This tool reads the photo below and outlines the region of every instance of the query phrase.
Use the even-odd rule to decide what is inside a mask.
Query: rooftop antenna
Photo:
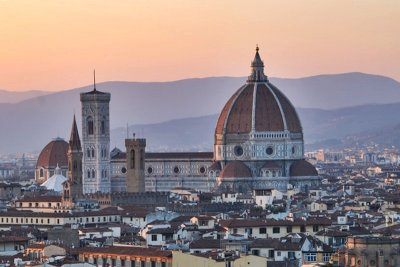
[[[93,72],[94,78],[94,91],[96,91],[96,85],[95,72],[95,68]]]

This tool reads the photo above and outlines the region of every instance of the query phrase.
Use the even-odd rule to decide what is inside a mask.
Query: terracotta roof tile
[[[273,85],[269,83],[269,85],[274,92],[278,99],[282,107],[286,119],[287,127],[290,132],[301,133],[302,131],[302,127],[300,121],[300,120],[294,107],[283,93]]]
[[[264,84],[260,84],[257,89],[256,104],[255,123],[255,127],[256,131],[284,131],[284,125],[282,115],[278,103],[275,98],[270,89]]]
[[[253,126],[257,132],[280,131],[285,131],[285,121],[288,131],[296,133],[302,133],[302,128],[299,118],[295,109],[286,96],[282,92],[269,82],[255,84],[251,83],[241,87],[228,101],[221,112],[217,122],[215,134],[225,134],[249,133]],[[254,113],[256,125],[252,125],[253,105],[255,105]],[[254,99],[253,95],[255,90],[256,94]]]
[[[33,197],[25,196],[21,199],[17,201],[22,202],[61,202],[62,198],[61,196],[37,196]]]
[[[91,248],[87,247],[81,248],[79,250],[79,254],[89,253],[90,254],[94,254],[111,255],[109,254],[118,255],[128,255],[132,257],[135,256],[161,257],[172,258],[172,253],[171,251],[161,250],[156,248],[138,247],[119,247],[113,246],[111,247]]]
[[[198,239],[200,240],[196,240],[190,243],[189,247],[191,248],[189,249],[220,249],[221,247],[221,240],[215,239]]]
[[[234,161],[228,163],[221,172],[220,177],[222,178],[226,178],[245,177],[252,177],[250,169],[242,162],[240,161]]]
[[[297,176],[318,176],[318,173],[316,169],[312,164],[305,160],[297,160],[299,161],[295,161],[290,168],[290,176],[296,177]]]

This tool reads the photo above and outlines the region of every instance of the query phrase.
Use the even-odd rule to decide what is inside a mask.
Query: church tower
[[[135,138],[131,139],[125,139],[126,153],[126,159],[127,169],[126,178],[127,192],[145,192],[145,175],[144,171],[145,163],[145,155],[146,139],[138,139]]]
[[[63,200],[66,205],[72,206],[77,197],[82,196],[82,158],[83,156],[81,144],[76,121],[74,116],[72,125],[70,138],[68,146],[68,150],[67,154],[68,160],[68,173],[67,175],[68,179],[63,185]]]
[[[82,129],[83,151],[83,193],[94,193],[99,191],[104,193],[111,192],[110,167],[110,141],[109,106],[111,95],[108,93],[97,91],[95,81],[93,91],[79,94],[82,106]]]

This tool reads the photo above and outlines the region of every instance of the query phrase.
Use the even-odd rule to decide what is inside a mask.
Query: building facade
[[[159,153],[145,152],[144,173],[145,191],[151,191],[164,192],[169,191],[175,188],[186,188],[195,189],[204,192],[209,192],[215,187],[215,178],[208,176],[211,170],[210,167],[213,163],[213,152],[177,152]],[[111,183],[114,192],[121,191],[127,191],[128,182],[127,181],[127,174],[129,167],[126,153],[118,149],[114,149],[111,155]]]

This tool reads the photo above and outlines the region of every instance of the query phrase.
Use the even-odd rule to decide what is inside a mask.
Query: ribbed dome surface
[[[68,150],[68,143],[64,140],[60,138],[57,138],[52,141],[45,146],[41,152],[38,158],[36,166],[39,167],[49,167],[49,166],[53,167],[57,166],[57,164],[60,166],[67,166],[68,164],[67,152]]]
[[[314,166],[310,163],[305,160],[299,160],[295,162],[294,162],[290,168],[290,175],[295,177],[296,176],[318,176],[318,173]]]
[[[241,134],[261,132],[277,132],[288,131],[294,133],[302,133],[302,129],[300,121],[294,107],[281,91],[269,82],[268,78],[264,73],[264,64],[259,54],[259,49],[257,46],[255,56],[251,64],[251,73],[248,77],[247,83],[237,90],[233,96],[228,100],[220,114],[215,131],[215,135],[228,134]]]
[[[242,162],[240,161],[232,161],[225,166],[221,172],[220,177],[223,178],[231,178],[248,177],[252,177],[250,169]]]
[[[280,131],[287,130],[296,133],[301,133],[302,129],[300,121],[294,107],[286,97],[274,86],[267,81],[262,83],[249,83],[239,89],[228,101],[224,107],[219,117],[216,128],[216,134],[250,133],[253,129],[257,132]]]

